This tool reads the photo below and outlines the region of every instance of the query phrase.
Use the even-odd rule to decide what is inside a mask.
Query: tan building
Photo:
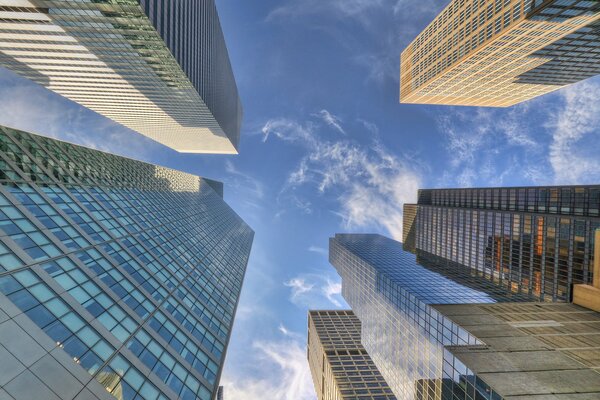
[[[453,0],[434,20],[403,52],[401,57],[400,102],[407,103],[507,107],[560,88],[600,73],[600,2],[579,0]]]
[[[396,398],[361,343],[361,323],[351,310],[338,310],[336,311],[309,311],[308,324],[308,360],[318,400],[364,399],[383,400],[395,400]]]

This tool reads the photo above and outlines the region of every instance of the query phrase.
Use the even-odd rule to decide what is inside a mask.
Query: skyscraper
[[[0,34],[0,64],[45,87],[127,127],[180,152],[203,153],[236,153],[239,141],[242,108],[214,0],[163,0],[83,1],[0,0],[2,15]]]
[[[6,393],[16,399],[196,399],[209,400],[215,397],[254,233],[228,206],[218,192],[222,190],[219,183],[181,172],[132,160],[2,127],[0,131],[0,360],[0,397]]]
[[[600,398],[600,376],[595,348],[600,338],[600,314],[571,304],[532,303],[526,294],[512,292],[474,272],[471,268],[438,260],[417,260],[414,255],[404,250],[401,243],[378,235],[337,235],[330,240],[330,260],[342,278],[342,294],[360,320],[362,327],[361,342],[396,396],[403,399],[427,400],[573,399]]]
[[[400,100],[404,103],[415,103],[506,107],[558,89],[600,73],[600,5],[599,1],[571,0],[453,0],[434,20],[401,54]]]
[[[572,296],[572,285],[577,284],[587,284],[592,282],[592,273],[594,242],[594,231],[600,227],[600,185],[586,186],[497,188],[420,190],[417,205],[405,205],[405,235],[409,242],[414,242],[414,251],[420,259],[440,258],[446,262],[459,264],[471,268],[473,272],[513,292],[526,294],[543,301],[569,301]]]
[[[367,353],[361,343],[361,329],[360,320],[349,310],[338,310],[332,311],[321,310],[308,312],[308,360],[318,400],[343,399],[382,400],[395,400],[396,398]]]

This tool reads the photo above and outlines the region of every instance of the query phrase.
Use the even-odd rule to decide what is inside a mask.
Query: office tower
[[[0,360],[0,398],[9,395],[15,399],[192,399],[210,400],[215,397],[254,233],[233,211],[213,188],[219,189],[219,184],[185,173],[128,159],[3,127],[0,131]]]
[[[224,400],[224,388],[223,386],[219,386],[217,393],[217,400]]]
[[[395,400],[396,398],[367,353],[361,343],[361,324],[357,317],[349,310],[342,310],[330,311],[321,310],[308,312],[308,360],[318,400],[348,399],[379,400]]]
[[[473,272],[470,268],[441,261],[417,260],[413,254],[404,250],[401,243],[378,235],[338,235],[330,240],[330,260],[342,278],[342,294],[362,324],[361,342],[396,396],[403,399],[427,400],[518,399],[591,399],[600,397],[600,375],[598,371],[597,345],[600,341],[600,314],[571,304],[533,303],[525,295],[508,291]]]
[[[238,93],[214,0],[162,0],[84,1],[0,0],[2,15],[0,34],[0,65],[98,113],[180,152],[201,153],[237,153],[242,112]]]
[[[453,0],[434,20],[401,54],[400,99],[402,103],[438,104],[507,107],[593,76],[600,73],[600,5],[599,1],[571,0]]]
[[[419,258],[440,258],[446,262],[459,264],[471,268],[474,272],[512,292],[532,295],[536,300],[551,301],[569,301],[572,296],[572,285],[592,282],[594,231],[600,227],[600,185],[590,186],[537,187],[419,190],[418,205],[406,205],[405,209],[416,208],[416,218],[410,217],[406,222],[414,233],[415,251]]]

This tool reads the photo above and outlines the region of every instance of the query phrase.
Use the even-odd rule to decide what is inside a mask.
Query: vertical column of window
[[[508,190],[503,188],[504,189],[500,189],[500,209],[503,210],[507,210],[509,209],[509,205]]]
[[[537,190],[538,196],[537,211],[540,213],[546,213],[548,212],[549,190],[550,189],[544,188],[538,188]]]
[[[450,254],[450,249],[451,243],[449,240],[448,230],[452,227],[449,226],[449,216],[450,210],[446,207],[442,209],[441,227],[440,232],[441,232],[440,236],[440,240],[442,248],[442,256],[447,259],[449,258]]]
[[[545,237],[544,284],[544,294],[545,300],[551,301],[556,292],[554,290],[556,278],[557,278],[555,273],[556,267],[557,247],[558,233],[557,224],[558,222],[556,217],[548,217],[546,221]]]
[[[600,188],[596,187],[592,188],[590,188],[588,192],[588,200],[588,210],[589,216],[599,216],[600,214]]]
[[[526,190],[524,189],[517,189],[517,210],[520,211],[526,211]]]
[[[486,221],[485,222],[485,270],[489,275],[490,281],[494,281],[494,213],[487,211],[485,214]]]
[[[558,188],[550,188],[549,191],[548,212],[551,214],[557,214],[559,211],[560,197],[560,193]]]
[[[560,193],[560,214],[569,215],[573,213],[573,188],[561,188]]]
[[[446,242],[448,251],[447,252],[447,258],[452,261],[456,261],[457,251],[457,237],[456,233],[457,225],[457,220],[456,209],[452,208],[447,210],[448,214],[448,218],[446,222],[447,228],[446,232],[447,238]]]
[[[468,221],[469,214],[468,211],[461,209],[459,212],[459,261],[462,265],[466,265],[466,259],[468,259],[468,239],[467,230],[469,226]]]
[[[545,217],[539,216],[535,216],[533,219],[534,250],[533,265],[533,282],[534,294],[543,300],[544,268],[543,268],[545,261],[545,224],[546,220]]]
[[[533,269],[532,267],[533,251],[532,222],[531,215],[520,214],[521,221],[520,236],[520,250],[519,261],[521,272],[521,287],[522,291],[532,295],[532,278]]]
[[[537,193],[538,193],[536,189],[530,188],[531,189],[527,189],[527,211],[530,212],[536,212],[537,197]]]
[[[512,291],[512,286],[514,282],[512,273],[513,271],[511,260],[511,251],[512,219],[511,214],[502,212],[502,229],[501,252],[500,252],[502,259],[502,274],[506,281],[507,289]]]
[[[469,210],[470,219],[468,236],[469,234],[469,253],[468,266],[478,275],[479,266],[478,261],[477,253],[478,243],[478,238],[479,234],[478,229],[479,222],[478,217],[478,211],[474,210]]]
[[[515,189],[509,189],[508,209],[512,211],[515,211],[517,208],[517,194],[516,196],[517,190]]]
[[[555,277],[553,300],[565,300],[569,301],[571,290],[570,286],[572,282],[572,255],[573,249],[572,245],[574,240],[573,221],[569,218],[557,218],[557,225],[556,252],[555,265]]]
[[[493,199],[492,208],[495,210],[499,210],[501,209],[500,205],[501,197],[501,193],[500,189],[493,189],[492,192]]]
[[[573,208],[573,215],[579,216],[586,215],[586,198],[588,191],[584,188],[580,187],[574,189]]]
[[[502,282],[502,253],[501,255],[502,247],[502,235],[503,229],[502,220],[502,216],[500,213],[492,212],[493,227],[492,234],[492,250],[491,252],[494,281],[501,284]]]
[[[516,292],[521,293],[522,289],[522,248],[521,225],[522,216],[518,214],[506,214],[512,219],[510,247],[510,253],[511,280],[516,287]]]

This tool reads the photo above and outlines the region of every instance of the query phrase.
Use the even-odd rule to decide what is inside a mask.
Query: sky
[[[223,181],[226,201],[240,214],[256,233],[222,380],[228,400],[311,400],[316,398],[306,360],[307,309],[345,308],[340,279],[327,259],[328,239],[337,232],[376,233],[401,239],[403,203],[415,201],[418,188],[600,183],[600,76],[510,108],[502,109],[399,104],[399,59],[400,53],[448,2],[444,0],[216,0],[245,112],[240,152],[237,156],[179,154],[7,71],[0,69],[0,124],[45,135]]]

